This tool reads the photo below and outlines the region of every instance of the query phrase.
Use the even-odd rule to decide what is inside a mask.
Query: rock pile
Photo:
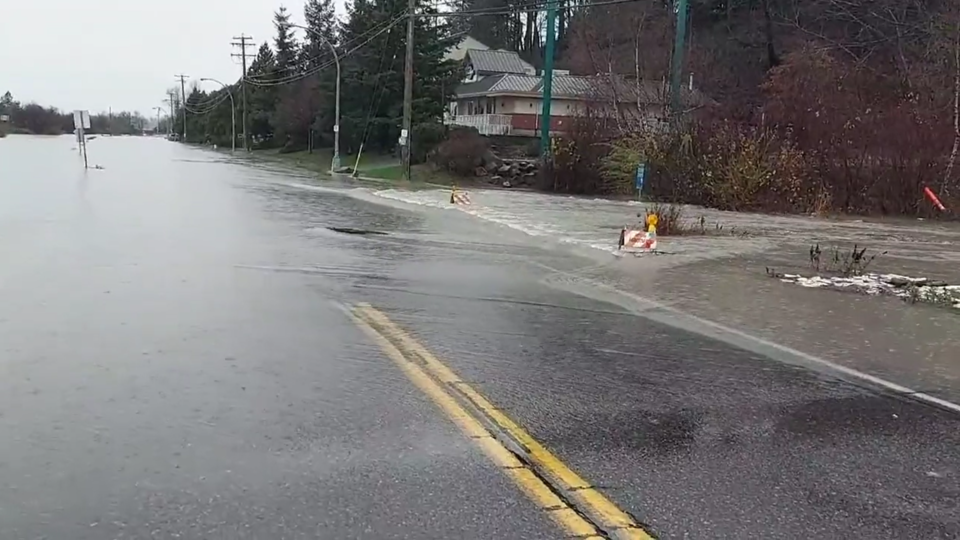
[[[494,162],[488,162],[475,169],[475,177],[483,178],[492,185],[503,187],[534,187],[537,181],[538,171],[538,162],[534,159],[499,159]]]

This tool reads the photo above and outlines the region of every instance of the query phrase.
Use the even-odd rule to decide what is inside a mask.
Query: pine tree
[[[307,0],[304,9],[305,26],[308,30],[302,47],[304,64],[308,67],[314,67],[331,60],[329,46],[323,42],[325,40],[332,45],[337,45],[337,22],[333,0]]]
[[[357,150],[362,141],[367,149],[383,151],[393,150],[398,142],[402,117],[404,56],[406,37],[403,23],[395,25],[365,46],[353,52],[344,62],[342,98],[341,140],[347,152]],[[419,124],[441,124],[444,106],[449,100],[459,79],[458,64],[444,60],[444,54],[455,42],[450,26],[429,17],[417,17],[415,32],[414,87],[413,117],[415,142]],[[404,0],[357,0],[349,9],[349,17],[341,36],[343,43],[358,44],[366,40],[373,31],[394,20],[407,9]],[[435,13],[435,9],[423,3],[416,9],[421,13]]]
[[[292,32],[292,28],[290,25],[290,16],[285,7],[281,6],[274,15],[274,24],[276,31],[276,35],[274,39],[274,44],[276,51],[276,61],[277,67],[281,70],[291,70],[296,66],[297,56],[297,44]],[[289,75],[290,71],[283,73]]]
[[[272,137],[273,129],[271,118],[275,109],[277,86],[259,86],[255,83],[263,84],[276,79],[283,75],[277,72],[276,58],[266,41],[261,46],[255,58],[248,69],[248,78],[256,83],[251,82],[248,87],[249,127],[250,134],[255,142],[261,142]]]
[[[307,0],[304,9],[304,17],[307,30],[305,39],[301,48],[301,64],[306,70],[324,67],[321,71],[302,84],[307,88],[301,88],[295,94],[308,99],[312,106],[308,113],[312,116],[310,128],[319,136],[316,142],[320,146],[332,146],[335,120],[335,100],[337,73],[331,48],[338,46],[338,25],[333,0]]]

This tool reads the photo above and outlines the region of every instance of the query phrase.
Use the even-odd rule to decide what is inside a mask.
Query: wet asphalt
[[[740,349],[666,324],[639,311],[584,296],[546,268],[572,270],[585,263],[536,245],[522,235],[446,210],[406,208],[336,181],[315,187],[309,178],[156,139],[99,139],[90,143],[91,162],[105,168],[84,172],[69,138],[9,138],[0,140],[0,299],[0,539],[45,539],[564,538],[564,533],[529,501],[347,317],[342,308],[365,301],[382,310],[573,468],[660,538],[849,539],[960,538],[960,425],[955,414]],[[346,235],[328,227],[369,228],[387,235]]]

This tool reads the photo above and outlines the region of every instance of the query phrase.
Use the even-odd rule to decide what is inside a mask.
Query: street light
[[[232,114],[232,151],[236,151],[236,109],[234,99],[231,91],[229,87],[220,81],[212,78],[201,78],[200,81],[211,81],[220,84],[227,92],[231,102]]]
[[[340,130],[340,88],[341,70],[339,58],[335,47],[324,36],[312,29],[292,22],[289,26],[301,29],[316,37],[323,43],[329,47],[334,57],[337,75],[336,79],[335,102],[334,146],[334,150],[331,165],[331,172],[335,172],[340,166],[339,140]]]

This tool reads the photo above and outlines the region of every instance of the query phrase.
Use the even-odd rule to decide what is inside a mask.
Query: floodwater
[[[331,181],[158,139],[100,137],[89,144],[91,170],[84,170],[71,138],[9,137],[0,141],[0,385],[0,539],[319,539],[566,538],[572,535],[490,458],[477,438],[464,432],[386,347],[361,331],[347,313],[366,303],[379,310],[603,495],[659,538],[956,538],[960,533],[960,433],[955,412],[922,404],[914,395],[872,385],[810,360],[810,354],[957,401],[956,315],[945,310],[797,287],[764,277],[762,265],[803,265],[804,235],[894,244],[910,238],[931,262],[954,241],[950,226],[907,223],[894,225],[716,214],[724,223],[761,230],[753,235],[662,239],[666,255],[636,258],[611,255],[619,226],[635,219],[637,205],[502,191],[474,193],[471,208],[451,208],[433,191],[403,192],[341,180]],[[719,331],[716,322],[740,332]]]

